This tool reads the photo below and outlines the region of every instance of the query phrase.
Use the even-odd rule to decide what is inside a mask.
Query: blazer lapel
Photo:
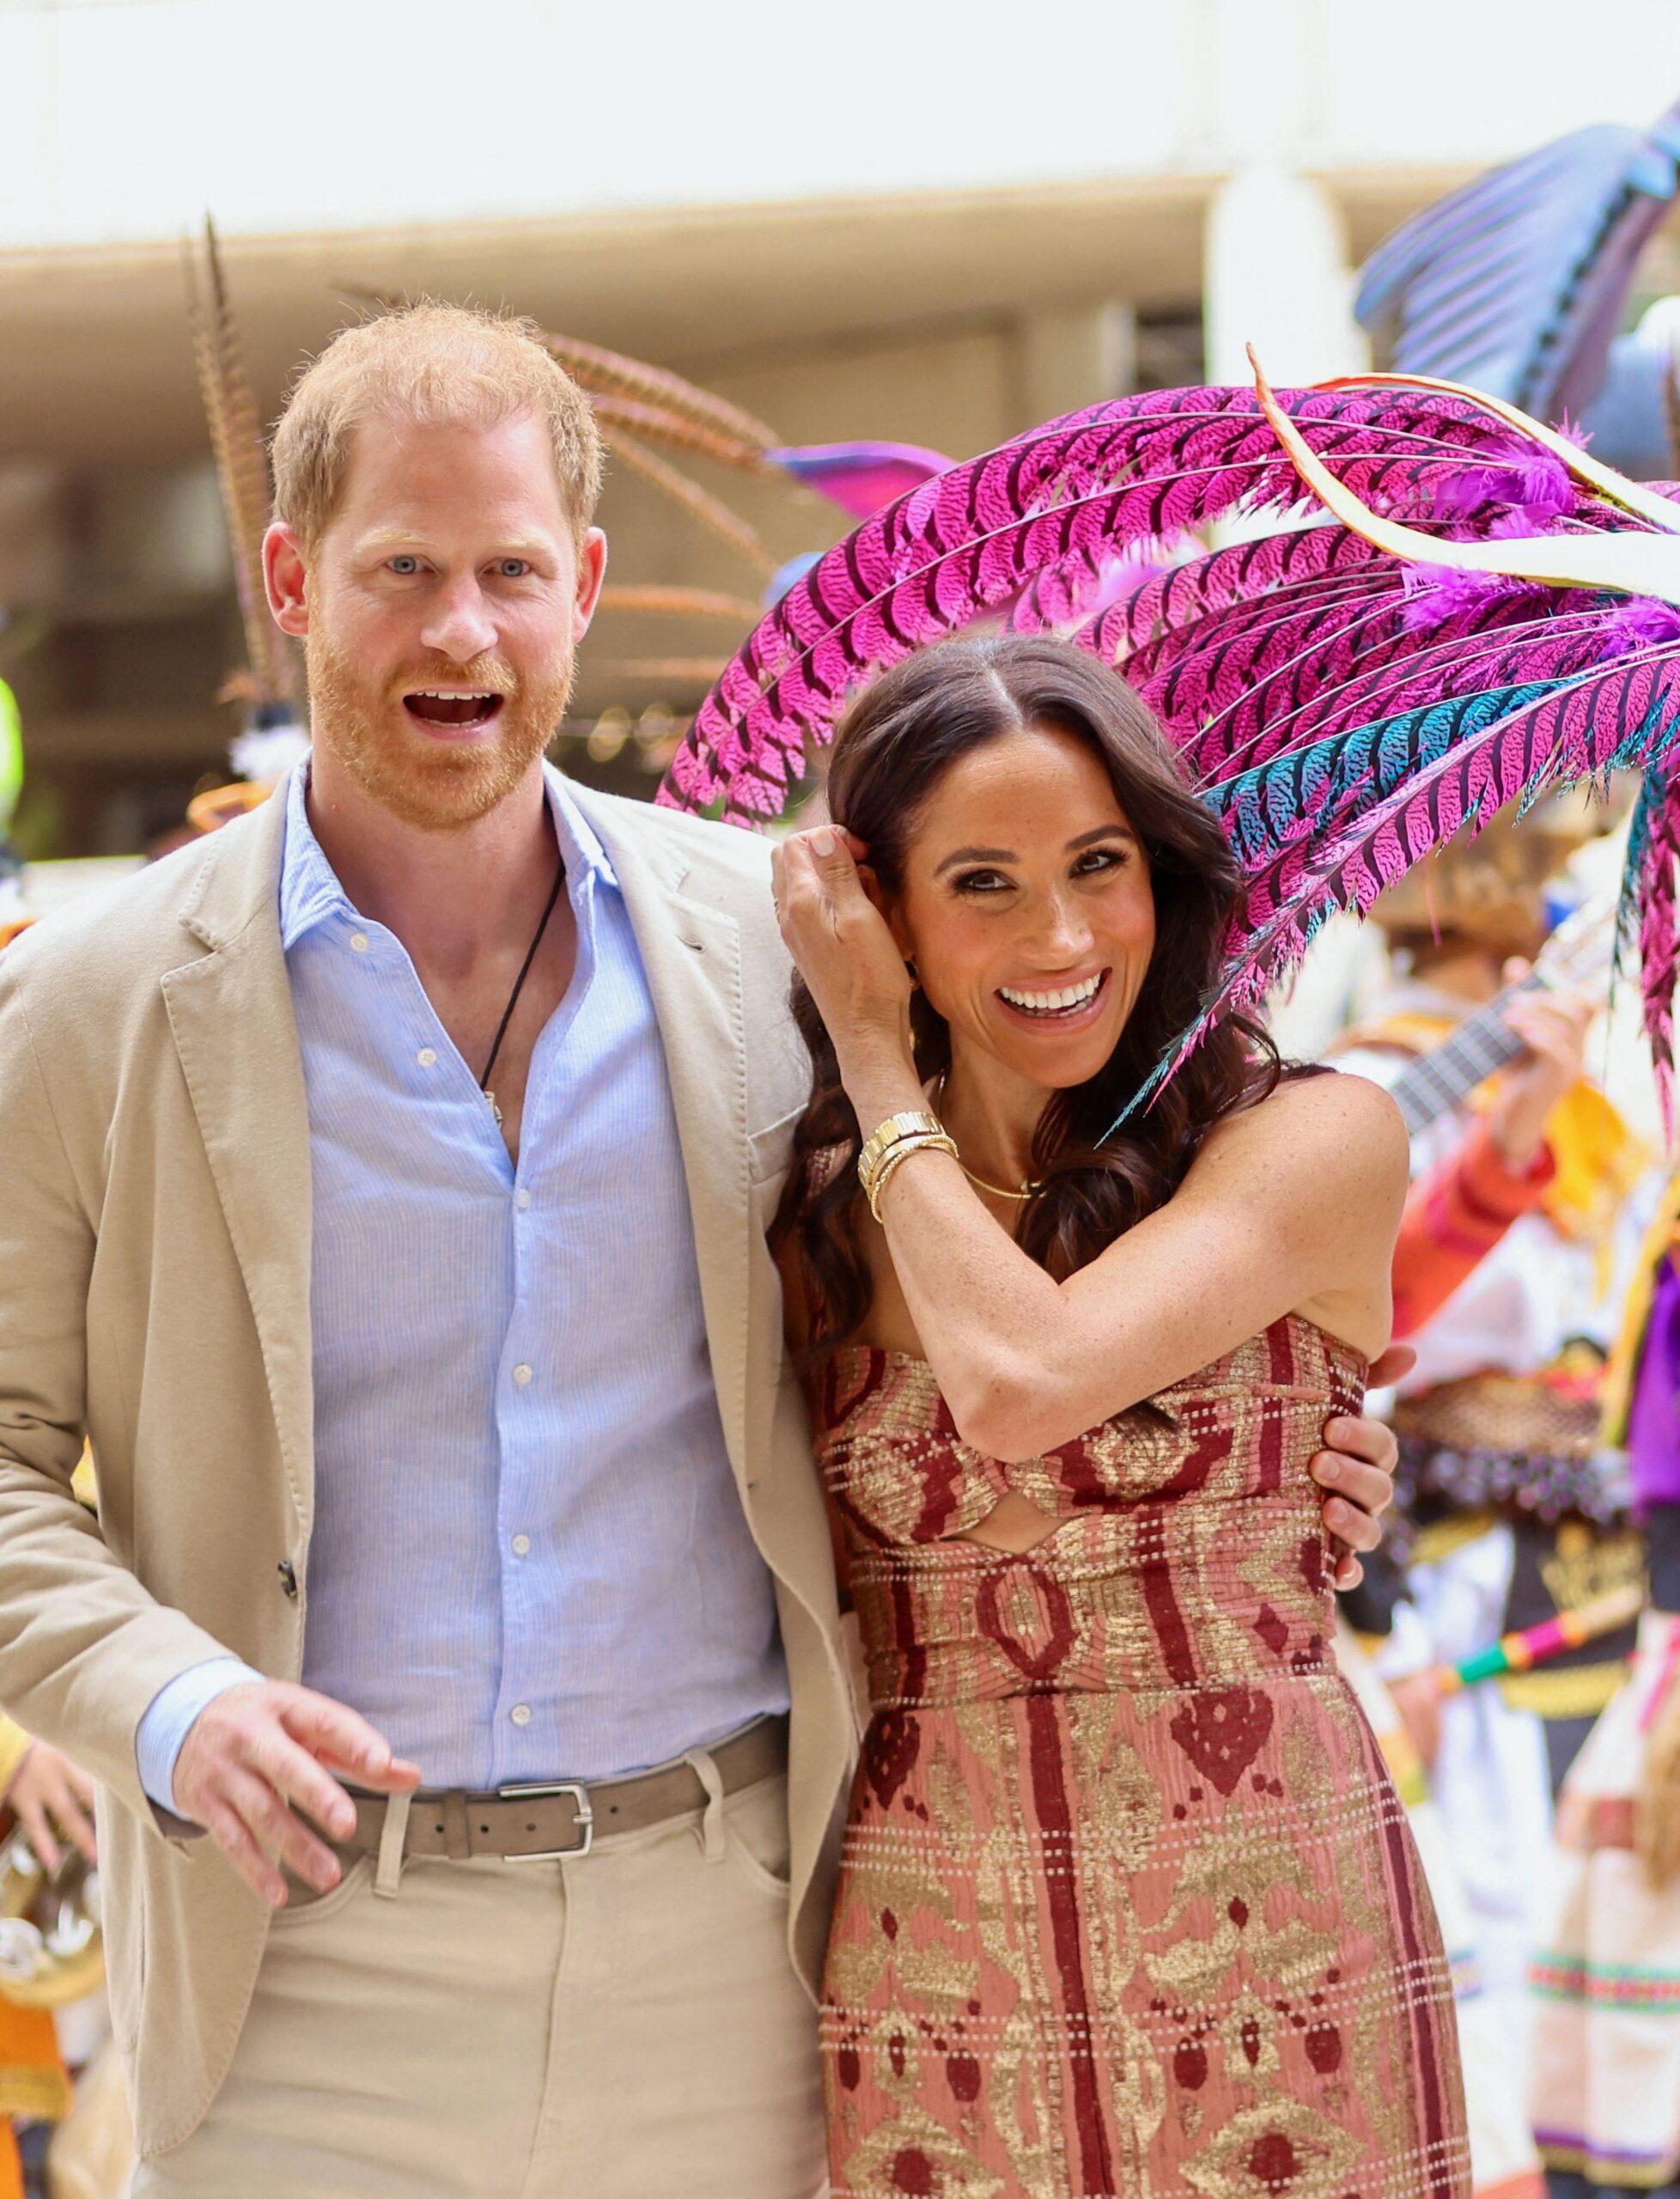
[[[285,811],[284,785],[252,817],[222,828],[182,921],[209,951],[166,974],[161,983],[184,1077],[253,1316],[289,1485],[306,1537],[313,1515],[313,1406],[310,1317],[311,1181],[307,1095],[279,930],[278,885]]]
[[[753,1216],[748,1139],[745,1023],[740,930],[732,917],[681,892],[685,867],[666,846],[649,847],[617,830],[617,819],[588,804],[586,792],[581,807],[611,856],[641,953],[667,1061],[689,1196],[712,1368],[731,1462],[745,1497],[750,1479],[748,1385]]]

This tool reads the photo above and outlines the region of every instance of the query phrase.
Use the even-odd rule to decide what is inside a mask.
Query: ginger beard
[[[472,824],[496,807],[520,783],[554,737],[567,710],[575,679],[575,658],[569,650],[535,683],[521,679],[491,654],[461,667],[413,667],[393,679],[371,679],[313,623],[306,637],[306,666],[313,739],[337,758],[373,798],[400,820],[428,831],[450,831]],[[478,687],[502,697],[492,727],[470,741],[453,742],[429,734],[412,721],[403,697],[435,685]]]

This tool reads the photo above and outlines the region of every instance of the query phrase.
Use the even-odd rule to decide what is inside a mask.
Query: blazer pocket
[[[792,1159],[794,1130],[804,1112],[804,1101],[763,1127],[749,1133],[750,1178],[754,1185],[786,1173]]]

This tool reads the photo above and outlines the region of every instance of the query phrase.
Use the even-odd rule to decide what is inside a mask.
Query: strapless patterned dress
[[[873,1712],[852,1795],[821,2017],[834,2199],[1464,2199],[1468,2153],[1448,1968],[1405,1817],[1367,1723],[1334,1663],[1332,1587],[1311,1460],[1331,1410],[1359,1410],[1365,1367],[1356,1354],[1293,1316],[1198,1374],[1044,1458],[1006,1466],[962,1444],[926,1361],[874,1349],[843,1349],[823,1373],[818,1398],[822,1469],[839,1520],[867,1659]],[[1013,1556],[959,1538],[1013,1489],[1056,1523],[1035,1549]]]

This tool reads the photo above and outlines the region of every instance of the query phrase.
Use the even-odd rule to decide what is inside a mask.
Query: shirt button
[[[532,1194],[528,1188],[520,1185],[516,1191],[516,1205],[521,1210],[528,1209],[532,1203]]]
[[[520,1386],[527,1386],[533,1378],[533,1368],[527,1364],[522,1362],[514,1366],[512,1371],[514,1382]]]
[[[368,951],[370,943],[367,935],[360,931],[351,934],[350,943],[352,950],[359,953],[364,953]]]
[[[524,1533],[518,1533],[512,1539],[511,1547],[514,1555],[522,1557],[528,1554],[531,1547],[531,1541],[529,1536]]]
[[[530,1706],[522,1703],[514,1706],[510,1714],[512,1721],[516,1726],[524,1727],[530,1722],[533,1714]]]
[[[435,1064],[437,1057],[435,1050],[429,1046],[420,1049],[417,1056],[417,1064],[423,1067],[429,1068]]]

